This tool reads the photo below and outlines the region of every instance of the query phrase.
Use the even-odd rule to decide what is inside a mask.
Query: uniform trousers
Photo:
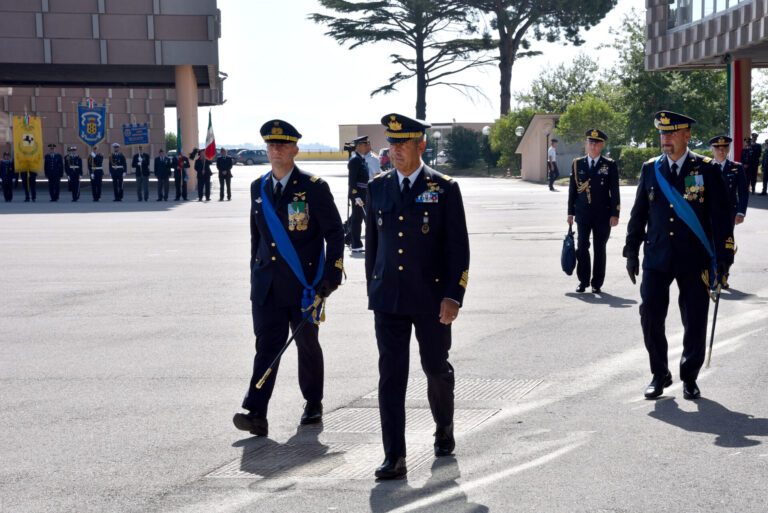
[[[354,200],[350,200],[352,203],[350,221],[350,231],[352,238],[351,248],[362,248],[363,244],[361,239],[362,225],[365,215],[363,206],[361,207],[354,203]]]
[[[219,175],[220,191],[220,200],[224,200],[225,186],[226,188],[226,195],[228,199],[231,199],[231,175],[228,173],[226,177]]]
[[[113,182],[114,200],[122,200],[123,196],[123,172],[110,172]]]
[[[23,183],[25,193],[27,202],[30,198],[34,201],[36,198],[36,183],[37,173],[29,172],[20,173],[20,179]]]
[[[144,176],[139,171],[136,176],[137,197],[139,201],[147,201],[149,194],[149,176]]]
[[[48,182],[49,192],[51,200],[58,201],[60,194],[60,187],[61,177],[49,177]]]
[[[6,202],[12,201],[13,191],[13,175],[2,178],[2,186],[4,198]]]
[[[183,179],[179,170],[175,170],[174,173],[174,177],[175,189],[176,193],[175,200],[179,200],[180,198],[187,199],[187,181]]]
[[[198,198],[199,199],[205,198],[206,200],[210,200],[211,177],[209,175],[199,176],[198,174],[198,182],[197,186]]]
[[[591,222],[578,222],[576,255],[577,259],[577,276],[581,285],[585,286],[590,285],[591,276],[591,286],[595,288],[601,288],[604,282],[606,265],[606,246],[610,235],[611,229],[609,220],[607,218],[603,221]],[[594,247],[594,268],[591,264],[590,251],[590,233]]]
[[[556,163],[552,163],[552,167],[555,169],[549,169],[549,187],[552,188],[555,181],[560,176],[559,171],[559,170]]]
[[[261,389],[257,389],[256,385],[284,345],[288,338],[289,325],[293,332],[304,316],[300,306],[286,307],[275,307],[271,290],[263,306],[252,301],[252,313],[254,333],[256,337],[256,353],[253,365],[253,373],[248,391],[242,403],[244,409],[266,416],[269,402],[274,388],[279,362],[274,367]],[[301,392],[306,402],[321,402],[323,397],[324,369],[323,353],[318,338],[319,326],[308,320],[294,340],[298,355],[298,379]]]
[[[157,200],[167,200],[169,191],[169,182],[170,180],[168,176],[162,177],[157,177],[157,189],[158,195]]]
[[[707,287],[702,280],[700,270],[680,272],[666,272],[651,270],[644,270],[640,289],[642,302],[640,306],[641,323],[646,348],[649,354],[652,375],[663,376],[668,372],[668,361],[667,357],[668,343],[665,334],[665,324],[669,303],[669,290],[672,282],[676,280],[679,290],[678,302],[684,329],[683,342],[683,351],[680,363],[680,378],[684,381],[695,381],[704,362],[706,350],[706,336],[709,302]]]
[[[758,170],[757,166],[750,166],[744,169],[747,176],[748,186],[751,189],[752,193],[755,193],[757,180],[757,176]]]
[[[93,173],[91,180],[91,185],[92,195],[94,200],[99,200],[101,196],[102,186],[103,174],[97,173]]]
[[[69,183],[73,201],[78,201],[80,194],[80,177],[77,173],[70,176]]]
[[[409,368],[409,346],[412,325],[414,327],[418,344],[422,368],[427,378],[427,395],[434,422],[441,427],[447,427],[453,422],[454,406],[454,386],[455,382],[453,368],[447,360],[451,344],[451,326],[440,324],[437,312],[428,314],[402,315],[375,311],[375,329],[379,354],[379,404],[384,452],[388,458],[397,458],[406,456],[405,435],[405,399]]]

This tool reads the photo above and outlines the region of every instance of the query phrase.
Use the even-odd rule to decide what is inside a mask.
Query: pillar
[[[189,155],[193,149],[199,145],[198,122],[198,87],[192,65],[176,65],[175,70],[176,102],[177,110],[177,117],[180,121],[181,138],[183,147],[178,149],[180,154]],[[193,171],[189,171],[188,189],[190,193],[196,188],[197,184],[196,174],[193,167],[193,162],[189,162]]]
[[[733,140],[732,149],[733,153],[732,160],[739,161],[744,144],[743,139],[751,135],[751,75],[752,65],[750,59],[737,59],[728,64],[728,83],[729,105],[730,133]]]

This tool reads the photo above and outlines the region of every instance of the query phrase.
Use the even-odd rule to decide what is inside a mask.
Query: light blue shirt
[[[410,186],[413,187],[413,185],[417,179],[422,169],[423,169],[424,163],[422,162],[418,169],[406,178],[410,179],[409,180]],[[398,169],[397,174],[398,178],[400,191],[402,191],[403,185],[403,180],[407,177],[402,174]]]
[[[279,181],[282,185],[282,190],[285,191],[286,187],[295,167],[281,179]],[[278,180],[276,180],[274,174],[271,174],[271,180],[273,191],[274,192],[277,186]]]

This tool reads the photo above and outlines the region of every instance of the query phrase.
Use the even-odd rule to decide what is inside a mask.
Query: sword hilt
[[[266,371],[262,377],[256,385],[256,389],[261,389],[269,375],[272,373],[272,367],[271,367],[266,370]]]

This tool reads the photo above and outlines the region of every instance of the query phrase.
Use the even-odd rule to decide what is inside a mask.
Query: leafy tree
[[[556,129],[557,134],[566,142],[584,141],[586,129],[598,128],[607,134],[609,143],[617,143],[622,130],[620,126],[621,118],[607,101],[590,94],[585,97],[580,101],[569,106],[559,120]]]
[[[515,153],[522,136],[517,136],[515,132],[516,128],[520,126],[526,128],[528,127],[535,113],[534,109],[526,106],[509,112],[498,119],[491,128],[489,136],[490,144],[492,150],[500,153],[500,157],[497,164],[500,167],[509,168],[513,174],[519,174],[521,169],[521,160],[520,155]]]
[[[466,4],[492,15],[491,28],[498,32],[498,38],[495,42],[499,52],[500,86],[500,114],[505,115],[511,109],[511,86],[513,65],[518,58],[531,55],[529,34],[536,40],[556,41],[562,38],[576,46],[584,43],[580,36],[580,27],[588,28],[597,24],[616,4],[618,0],[465,0]]]
[[[452,76],[465,70],[490,63],[490,59],[477,56],[476,51],[491,47],[490,37],[475,39],[454,38],[445,40],[438,37],[466,35],[475,31],[465,2],[454,0],[397,0],[352,2],[344,0],[319,0],[322,6],[342,14],[337,17],[315,13],[309,16],[314,22],[329,26],[327,34],[342,44],[350,43],[350,49],[369,43],[383,42],[389,45],[405,46],[413,52],[411,57],[397,52],[391,55],[392,63],[403,69],[390,77],[388,83],[373,91],[370,96],[395,91],[398,85],[412,78],[416,78],[416,118],[426,119],[426,94],[429,87],[444,85],[467,93],[471,91],[482,92],[476,86],[454,81]]]
[[[768,128],[768,72],[762,68],[758,70],[753,70],[752,83],[752,108],[751,113],[752,127],[752,131],[760,133],[764,131]]]
[[[598,62],[583,54],[579,54],[569,67],[563,64],[545,71],[532,82],[530,91],[516,96],[518,102],[533,106],[538,111],[553,113],[563,113],[566,108],[582,98],[589,93],[595,93],[601,88],[602,82],[596,79],[600,74]]]
[[[177,140],[177,135],[171,132],[166,132],[165,137],[165,141],[166,151],[176,150],[178,145]]]
[[[474,164],[480,156],[481,151],[480,132],[456,125],[446,137],[446,152],[449,161],[453,163],[457,168],[462,169],[467,168]]]

